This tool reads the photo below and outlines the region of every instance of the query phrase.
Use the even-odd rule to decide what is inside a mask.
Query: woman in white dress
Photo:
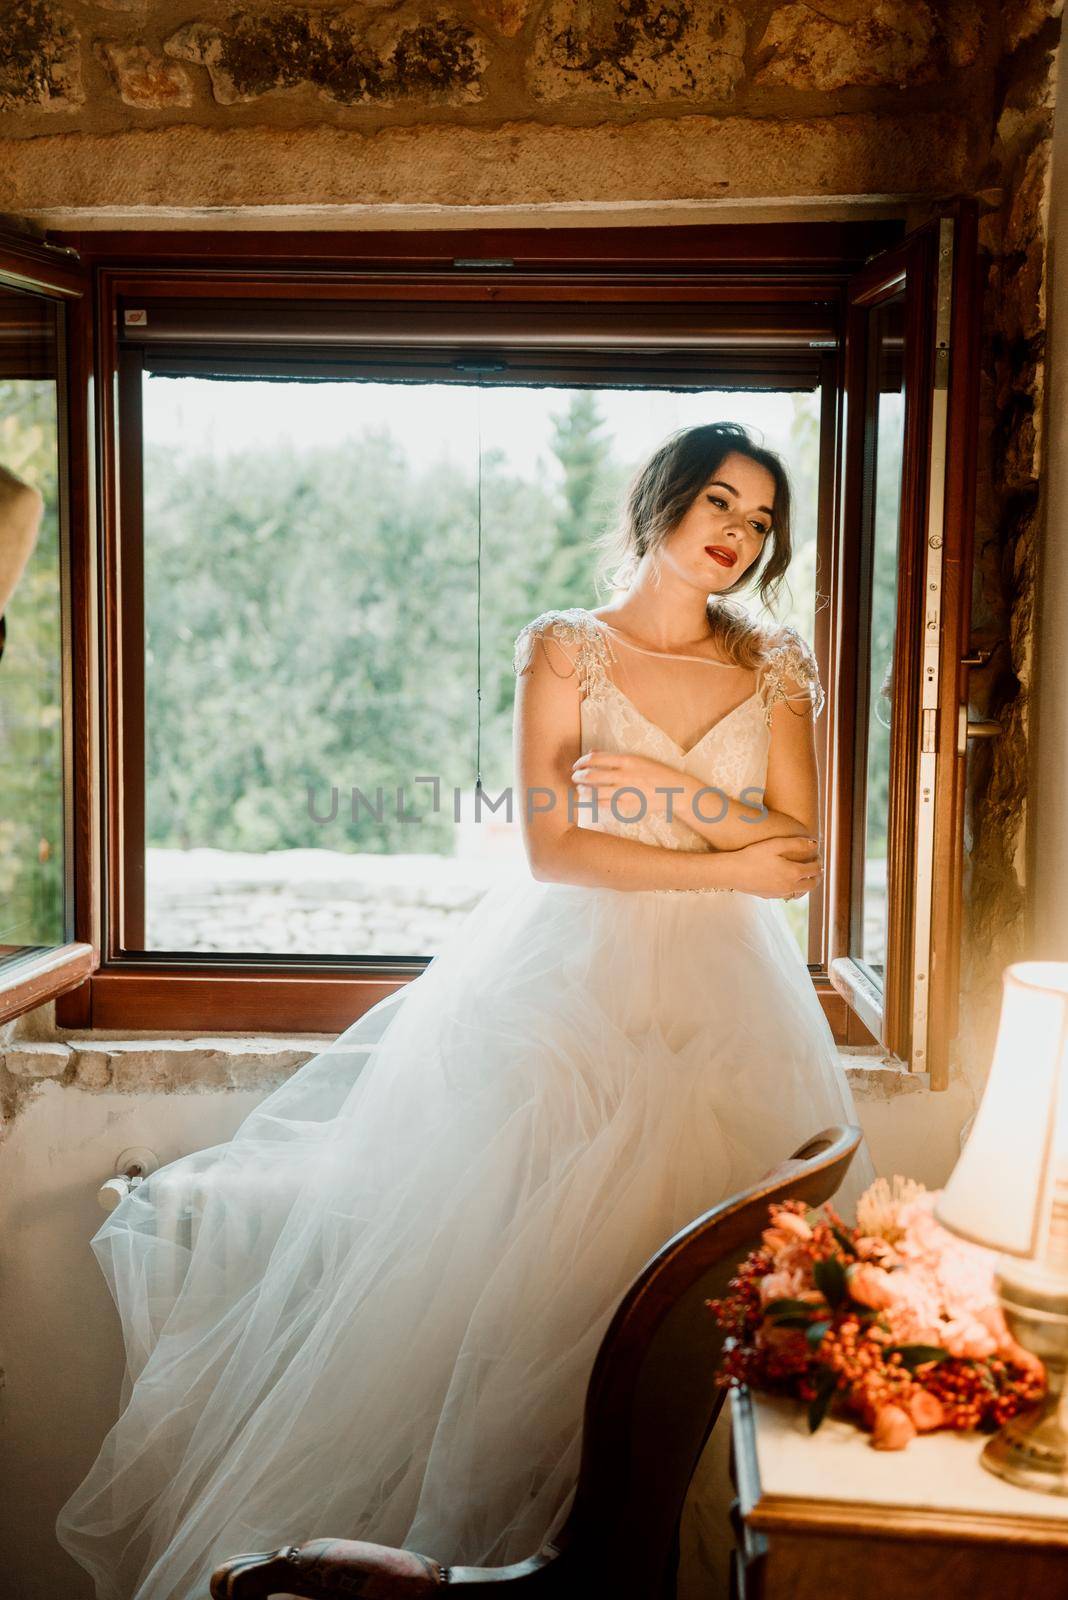
[[[177,1159],[130,1192],[91,1241],[122,1320],[128,1362],[120,1415],[57,1521],[59,1541],[95,1578],[98,1600],[202,1600],[223,1557],[331,1533],[414,1549],[446,1563],[498,1564],[532,1554],[565,1516],[578,1468],[583,1395],[598,1344],[618,1299],[651,1253],[683,1224],[764,1174],[820,1127],[858,1118],[838,1054],[780,901],[806,893],[820,877],[813,719],[823,700],[812,652],[792,630],[756,626],[727,594],[755,580],[762,599],[771,596],[790,562],[789,483],[780,461],[734,424],[714,424],[670,437],[632,481],[619,531],[630,579],[619,601],[597,612],[574,607],[536,617],[516,638],[515,793],[529,865],[502,875],[418,978],[374,1007],[249,1114],[230,1142]],[[846,1217],[875,1172],[863,1143],[835,1200]]]

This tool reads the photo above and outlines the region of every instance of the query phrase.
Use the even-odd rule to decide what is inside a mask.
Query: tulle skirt
[[[516,871],[487,893],[417,979],[373,1008],[254,1109],[229,1142],[179,1158],[149,1177],[118,1206],[91,1241],[121,1317],[127,1360],[120,1414],[56,1524],[59,1541],[95,1578],[98,1600],[204,1600],[211,1571],[226,1556],[326,1535],[363,1538],[420,1551],[445,1563],[498,1564],[531,1555],[565,1518],[577,1474],[584,1393],[598,1345],[617,1302],[646,1260],[676,1229],[764,1174],[824,1125],[858,1118],[827,1024],[779,902],[726,892],[626,891],[542,883]],[[847,1218],[875,1172],[863,1143],[834,1202]]]

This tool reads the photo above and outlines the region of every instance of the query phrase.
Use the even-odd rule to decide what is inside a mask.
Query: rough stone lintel
[[[753,199],[815,202],[885,194],[905,197],[968,190],[977,179],[977,132],[954,112],[910,110],[899,114],[857,114],[792,121],[694,115],[572,127],[510,121],[493,128],[446,126],[384,127],[370,133],[339,129],[213,128],[185,125],[105,134],[47,134],[31,138],[0,138],[0,210],[40,220],[59,213],[82,221],[146,207],[203,218],[218,208],[313,207],[318,211],[414,206],[479,207],[745,201]]]

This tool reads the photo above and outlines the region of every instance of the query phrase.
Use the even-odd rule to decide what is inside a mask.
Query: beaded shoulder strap
[[[540,640],[544,652],[547,639],[554,638],[565,644],[579,646],[573,658],[583,697],[598,694],[607,686],[608,680],[606,668],[611,656],[611,648],[606,634],[582,607],[545,611],[524,626],[516,637],[513,655],[513,672],[518,675],[532,670],[534,650]],[[562,651],[545,652],[551,669],[561,676],[569,675],[562,668],[566,662]]]
[[[781,625],[771,643],[760,676],[761,697],[765,707],[765,719],[769,727],[772,707],[781,701],[806,699],[812,708],[813,718],[818,717],[825,703],[825,694],[819,678],[817,662],[809,645],[797,631],[788,625]],[[800,688],[787,687],[788,683],[796,683]]]

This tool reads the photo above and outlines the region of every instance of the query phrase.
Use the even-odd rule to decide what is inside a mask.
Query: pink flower
[[[997,1348],[997,1341],[986,1326],[972,1318],[960,1318],[942,1324],[940,1343],[954,1358],[983,1359],[994,1354]]]
[[[881,1407],[876,1415],[872,1433],[871,1444],[875,1449],[890,1450],[903,1449],[916,1434],[917,1430],[909,1414],[898,1405],[888,1404]]]
[[[863,1260],[879,1263],[886,1259],[892,1259],[894,1254],[892,1246],[885,1240],[879,1237],[871,1235],[860,1235],[856,1238],[854,1247],[858,1256]]]
[[[860,1304],[876,1309],[888,1307],[894,1304],[896,1297],[891,1274],[883,1269],[870,1263],[863,1262],[847,1268],[847,1285],[851,1297]]]
[[[771,1213],[773,1225],[776,1230],[793,1236],[798,1240],[807,1241],[812,1239],[813,1235],[812,1229],[806,1221],[795,1212],[782,1209],[774,1209]]]
[[[797,1291],[803,1286],[803,1276],[795,1270],[776,1270],[760,1279],[759,1288],[761,1303],[766,1305],[771,1299],[796,1297]]]

